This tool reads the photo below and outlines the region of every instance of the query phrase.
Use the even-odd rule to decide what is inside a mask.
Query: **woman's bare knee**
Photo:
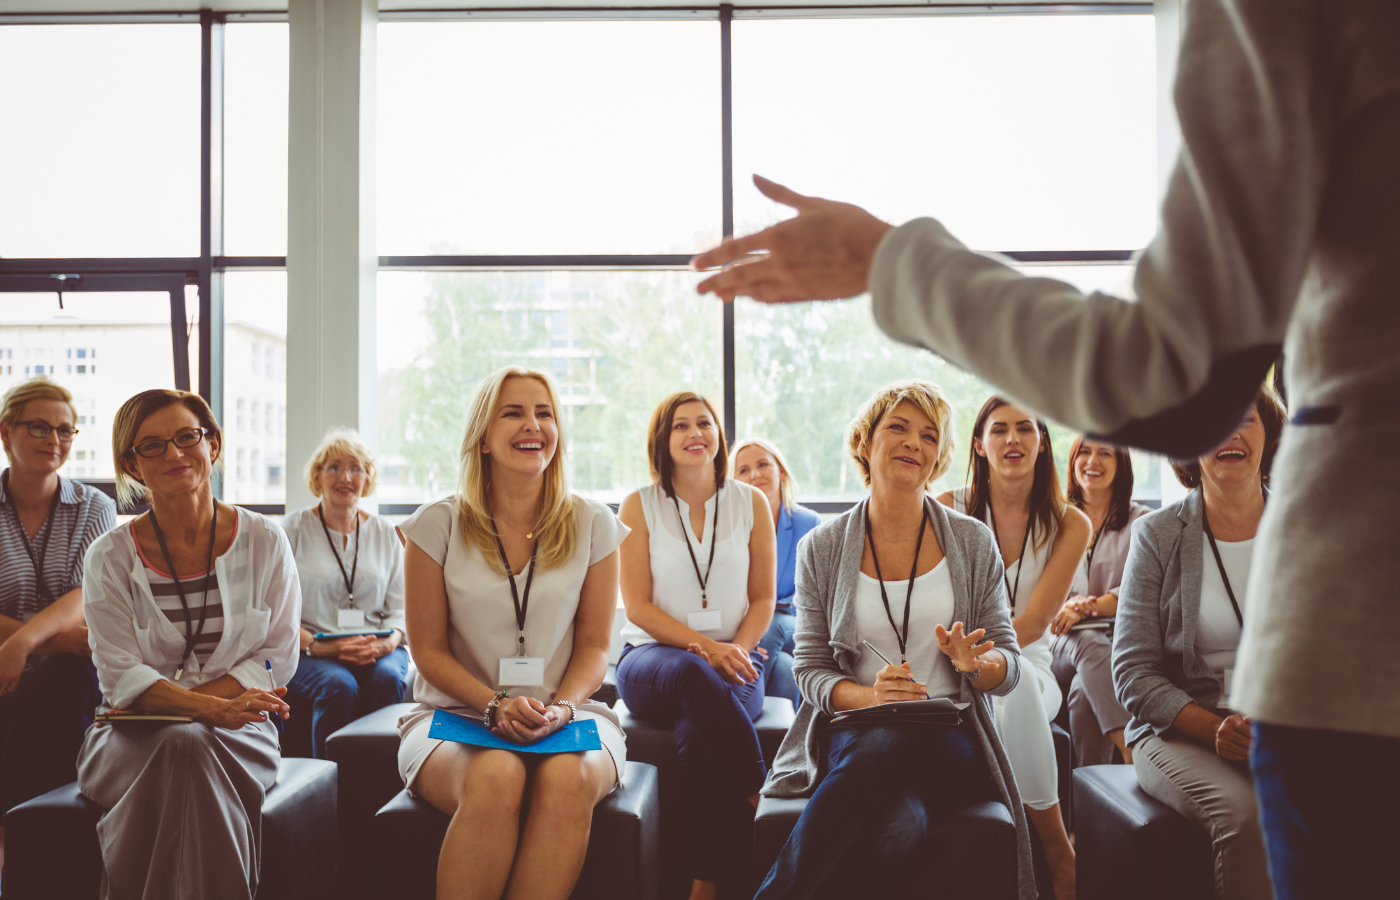
[[[458,789],[459,806],[471,806],[475,808],[485,806],[518,811],[523,800],[527,777],[525,764],[516,754],[503,750],[486,750],[475,755],[463,772]]]

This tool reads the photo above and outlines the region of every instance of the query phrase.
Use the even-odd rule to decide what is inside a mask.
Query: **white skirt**
[[[1017,685],[1008,695],[992,697],[993,707],[1005,749],[1025,806],[1038,810],[1050,808],[1058,802],[1058,771],[1050,723],[1062,704],[1062,693],[1051,669],[1054,660],[1048,631],[1040,639],[1021,649],[1021,676]]]

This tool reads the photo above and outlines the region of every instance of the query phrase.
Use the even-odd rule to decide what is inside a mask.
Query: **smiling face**
[[[1252,405],[1236,432],[1226,441],[1198,459],[1203,482],[1213,482],[1215,487],[1220,488],[1247,483],[1256,484],[1260,483],[1260,467],[1266,440],[1265,430],[1256,408]]]
[[[719,433],[712,415],[707,405],[701,401],[689,401],[678,406],[673,415],[668,444],[672,463],[678,467],[708,466],[712,468],[719,446]]]
[[[760,490],[768,499],[771,508],[776,511],[781,503],[781,489],[782,471],[780,465],[767,450],[757,444],[750,444],[741,449],[735,459],[735,478]]]
[[[56,472],[67,460],[72,444],[61,442],[56,431],[51,431],[47,438],[33,438],[26,425],[11,426],[0,425],[0,434],[10,452],[11,466],[30,469],[44,475]],[[26,402],[21,409],[17,421],[30,422],[45,422],[53,427],[66,426],[70,428],[75,426],[73,412],[68,404],[58,400],[39,399]]]
[[[482,444],[482,452],[492,460],[493,472],[501,470],[532,477],[542,476],[555,456],[558,445],[558,426],[548,388],[536,378],[513,376],[503,381],[496,408]]]
[[[354,506],[363,493],[367,479],[364,463],[354,456],[336,456],[326,459],[319,468],[318,483],[321,490],[321,498],[329,505],[344,507]]]
[[[138,426],[133,446],[152,440],[168,440],[164,453],[153,458],[147,458],[135,453],[121,458],[120,462],[126,471],[145,484],[153,494],[171,495],[196,491],[208,482],[219,450],[218,435],[210,434],[192,446],[183,449],[176,446],[172,439],[187,432],[196,431],[202,427],[199,418],[182,403],[171,403],[148,416]]]
[[[1117,457],[1113,446],[1085,438],[1081,440],[1077,455],[1072,461],[1073,477],[1083,491],[1088,492],[1109,491],[1117,474]]]
[[[1002,404],[988,415],[982,433],[974,437],[973,444],[976,454],[988,458],[990,469],[994,474],[1011,479],[1033,476],[1036,459],[1042,451],[1039,430],[1032,413],[1010,404]]]
[[[871,436],[869,447],[869,460],[872,488],[887,487],[918,491],[924,490],[937,463],[940,437],[935,423],[914,403],[902,400],[880,420]]]

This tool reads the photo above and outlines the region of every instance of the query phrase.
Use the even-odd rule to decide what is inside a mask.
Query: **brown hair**
[[[1261,455],[1259,471],[1262,485],[1268,485],[1272,464],[1287,417],[1287,411],[1277,391],[1267,383],[1261,386],[1253,405],[1265,430],[1265,444]],[[1201,485],[1201,470],[1199,458],[1184,460],[1171,460],[1170,465],[1179,482],[1190,491]]]
[[[1121,447],[1112,444],[1117,469],[1111,489],[1109,512],[1102,527],[1107,531],[1115,531],[1127,525],[1129,521],[1134,480],[1130,453]],[[1074,466],[1086,436],[1081,434],[1074,439],[1069,451],[1066,497],[1068,503],[1083,511],[1084,503],[1083,491],[1074,474]],[[1108,443],[1092,438],[1087,438],[1100,443]]]
[[[723,486],[728,468],[728,448],[722,420],[708,399],[695,392],[685,391],[673,394],[662,401],[653,412],[648,429],[647,452],[653,482],[661,485],[666,496],[673,497],[672,470],[673,466],[669,446],[669,436],[674,423],[675,413],[679,406],[691,402],[700,402],[707,408],[719,438],[717,451],[714,461],[715,485],[717,490]]]
[[[0,403],[0,422],[13,429],[28,402],[39,400],[51,400],[67,404],[73,416],[75,426],[78,418],[71,394],[67,389],[43,376],[40,376],[17,384],[6,391]],[[7,456],[14,459],[9,444],[5,441],[3,449]]]
[[[133,448],[141,426],[151,415],[169,406],[179,404],[185,406],[210,433],[207,437],[211,445],[213,464],[218,465],[222,448],[222,432],[207,402],[197,394],[172,389],[152,389],[140,393],[125,401],[116,413],[112,427],[112,443],[117,496],[119,505],[128,506],[146,498],[148,492],[145,486],[128,466],[134,466],[135,454]]]
[[[937,385],[929,381],[910,380],[893,382],[881,388],[863,405],[850,426],[847,437],[848,450],[857,467],[862,484],[869,488],[871,478],[869,458],[870,440],[879,422],[901,402],[908,401],[914,404],[933,422],[938,433],[938,452],[925,489],[943,474],[951,463],[954,444],[951,428],[952,414],[951,406]]]
[[[1045,544],[1062,521],[1066,505],[1059,481],[1047,425],[1043,419],[1035,418],[1040,446],[1034,468],[1034,474],[1030,497],[1030,528],[1033,548],[1038,549]],[[988,418],[999,407],[1011,404],[1007,400],[995,395],[988,399],[979,412],[973,427],[973,445],[971,449],[968,476],[968,491],[966,507],[970,516],[985,522],[990,501],[990,463],[988,457],[977,454],[976,443],[981,441]]]

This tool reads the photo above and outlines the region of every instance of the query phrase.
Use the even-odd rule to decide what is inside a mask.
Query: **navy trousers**
[[[403,702],[409,657],[406,648],[400,647],[371,665],[351,666],[338,661],[303,656],[288,686],[287,700],[295,715],[310,713],[313,758],[324,759],[326,738],[353,720],[388,705]]]
[[[1395,896],[1398,888],[1393,861],[1400,834],[1400,740],[1381,736],[1255,723],[1251,759],[1271,878],[1277,900],[1325,900]]]
[[[88,657],[64,653],[48,656],[22,675],[16,690],[0,698],[0,814],[17,805],[75,780],[77,757],[85,734],[101,696],[95,669]]]
[[[755,682],[740,686],[725,681],[705,659],[678,648],[655,643],[625,646],[616,670],[619,695],[633,715],[643,719],[673,721],[688,810],[686,843],[692,878],[704,881],[719,881],[748,875],[736,870],[735,861],[749,859],[743,844],[751,839],[751,829],[743,829],[743,815],[751,824],[753,811],[745,799],[758,791],[766,778],[766,768],[753,722],[762,712],[765,682],[762,657],[755,651],[749,656],[761,675]]]
[[[1000,800],[973,727],[903,723],[877,726],[839,726],[828,728],[826,771],[754,900],[826,900],[927,894],[927,888],[917,889],[920,878],[937,877],[950,891],[946,896],[976,896],[977,860],[939,860],[939,848],[925,846],[925,839],[946,813],[973,803]]]
[[[795,616],[791,612],[775,611],[768,630],[758,645],[767,651],[767,676],[765,692],[767,696],[785,697],[793,703],[794,708],[799,707],[801,698],[792,672],[794,643],[796,624]]]

